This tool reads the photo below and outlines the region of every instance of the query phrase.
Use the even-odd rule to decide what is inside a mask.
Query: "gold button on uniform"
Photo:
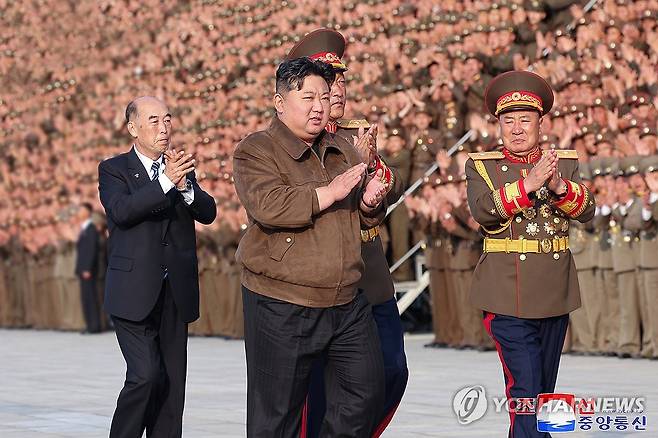
[[[553,256],[554,259],[557,260],[561,257],[560,256],[558,253],[554,253]]]
[[[519,258],[521,261],[525,261],[527,256],[525,254],[521,254],[519,257]]]
[[[289,243],[293,240],[291,239],[293,238],[289,237],[287,239],[286,237],[286,242]]]
[[[508,171],[508,167],[507,165],[503,165],[501,168],[501,169],[503,172],[507,172]]]
[[[517,216],[515,220],[516,220],[517,223],[521,223],[522,222],[522,218],[519,216]]]

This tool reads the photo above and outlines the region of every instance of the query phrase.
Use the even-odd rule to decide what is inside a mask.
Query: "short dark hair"
[[[319,76],[323,78],[329,87],[333,84],[335,77],[334,69],[329,65],[320,61],[314,61],[307,57],[284,61],[278,66],[276,74],[276,93],[281,94],[286,94],[292,90],[300,90],[306,77],[311,76]]]
[[[137,105],[134,99],[126,106],[125,113],[126,123],[130,122],[136,115],[137,113]]]
[[[85,202],[81,204],[81,208],[82,208],[86,209],[89,213],[93,213],[93,207],[90,203],[86,202]]]

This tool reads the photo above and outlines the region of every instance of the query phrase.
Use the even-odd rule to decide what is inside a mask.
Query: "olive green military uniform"
[[[581,295],[582,306],[570,314],[571,350],[578,352],[593,353],[598,351],[598,337],[602,315],[601,302],[596,285],[596,270],[598,243],[595,239],[593,221],[582,223],[574,221],[571,225],[569,236],[570,246],[577,272]],[[587,163],[580,163],[580,175],[582,180],[592,180]]]
[[[460,345],[468,347],[480,347],[489,342],[482,324],[482,311],[471,305],[470,296],[472,274],[481,254],[482,237],[478,232],[466,227],[466,221],[470,213],[465,205],[456,209],[453,213],[459,221],[457,228],[451,232],[453,253],[449,260],[450,276],[453,280],[455,302],[457,309],[456,313],[462,330]]]
[[[374,305],[381,304],[395,297],[395,291],[388,264],[379,232],[379,226],[369,230],[363,230],[361,234],[362,241],[361,254],[365,265],[363,274],[357,286],[364,291],[370,303]],[[366,128],[370,126],[366,120],[338,120],[335,134],[353,144],[353,137],[357,135],[359,128]],[[398,172],[391,168],[393,175],[392,188],[388,193],[386,199],[389,205],[397,201],[404,192],[405,185]]]
[[[648,205],[643,205],[641,217],[643,224],[640,234],[639,248],[640,252],[639,262],[641,281],[644,286],[647,320],[645,333],[654,359],[658,356],[658,193],[649,193]],[[643,174],[658,172],[658,155],[643,158],[640,164],[640,169]]]

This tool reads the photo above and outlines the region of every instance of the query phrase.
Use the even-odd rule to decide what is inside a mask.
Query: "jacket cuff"
[[[563,179],[567,186],[567,192],[562,198],[553,202],[554,206],[559,209],[568,216],[572,218],[578,217],[585,209],[589,200],[589,191],[582,185],[569,180]]]
[[[499,189],[493,193],[494,201],[497,211],[503,218],[507,219],[529,208],[533,207],[533,202],[529,197],[525,189],[523,180],[517,180],[517,181]]]

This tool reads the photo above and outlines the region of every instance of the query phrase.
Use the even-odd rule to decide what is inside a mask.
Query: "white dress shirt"
[[[86,219],[81,225],[80,233],[84,232],[87,228],[89,226],[93,224],[93,223],[92,219]]]
[[[162,154],[156,161],[158,161],[160,165],[158,169],[159,174],[158,179],[162,189],[165,194],[175,187],[174,183],[164,174],[165,166]],[[155,160],[153,160],[139,152],[137,148],[133,146],[134,149],[138,157],[146,170],[147,174],[151,179],[152,166]],[[182,190],[180,191],[186,204],[189,205],[194,202],[194,189]]]

